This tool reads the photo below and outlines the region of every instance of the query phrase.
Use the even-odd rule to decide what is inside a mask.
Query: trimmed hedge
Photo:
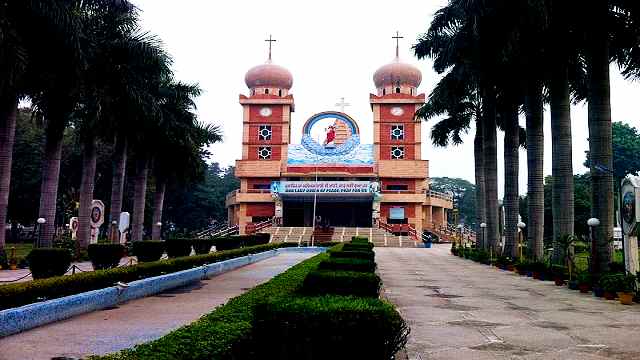
[[[213,239],[215,243],[216,250],[227,250],[244,247],[268,244],[270,240],[270,234],[266,233],[257,233],[250,235],[235,235],[226,237],[222,237]]]
[[[125,247],[120,244],[108,244],[90,244],[88,247],[88,255],[94,270],[100,270],[114,268],[118,266],[122,258],[125,254]]]
[[[255,337],[258,341],[255,347],[259,352],[257,359],[365,359],[384,360],[393,359],[395,355],[406,343],[409,332],[409,327],[390,303],[378,299],[338,296],[292,298],[285,301],[272,299],[255,307],[253,322]]]
[[[304,279],[309,272],[317,268],[319,262],[328,258],[328,254],[320,254],[298,264],[267,282],[262,284],[235,298],[194,322],[178,329],[154,341],[138,345],[131,349],[127,349],[120,352],[104,356],[94,356],[89,359],[116,360],[149,360],[190,359],[194,360],[227,359],[254,359],[259,358],[255,353],[258,349],[252,343],[253,308],[267,299],[277,302],[287,302],[301,287]],[[278,245],[270,244],[265,246],[273,247]]]
[[[149,262],[158,261],[162,256],[165,250],[165,242],[156,240],[150,240],[146,241],[136,241],[132,242],[132,252],[137,258],[138,262]]]
[[[341,258],[331,258],[321,262],[318,269],[325,270],[340,270],[349,271],[370,272],[374,272],[376,268],[376,264],[374,261],[361,259]]]
[[[370,243],[368,238],[364,236],[353,236],[351,242],[355,244],[366,244]]]
[[[98,270],[91,272],[78,273],[74,275],[62,276],[39,280],[9,284],[0,286],[0,310],[24,305],[40,301],[53,299],[112,286],[118,281],[129,282],[145,278],[166,274],[251,254],[267,251],[282,247],[290,247],[290,244],[270,244],[253,247],[213,253],[206,255],[191,256],[145,263],[105,270]]]
[[[372,251],[374,247],[374,243],[345,243],[343,249],[345,251],[366,251],[370,250]]]
[[[341,271],[315,270],[309,273],[305,279],[301,292],[305,294],[316,295],[334,294],[339,295],[349,295],[367,297],[378,297],[382,283],[380,278],[374,273],[363,272]]]
[[[343,258],[360,259],[369,260],[373,261],[375,257],[375,253],[371,250],[363,251],[346,251],[332,251],[330,254],[331,258]]]
[[[64,275],[71,265],[72,254],[68,249],[52,248],[38,248],[33,250],[26,256],[33,279],[44,279]]]
[[[188,256],[191,254],[192,248],[192,242],[188,239],[172,239],[170,240],[166,240],[165,243],[167,255],[170,258],[174,258]]]
[[[191,239],[190,241],[196,254],[199,255],[209,254],[211,252],[211,248],[216,244],[214,239]]]

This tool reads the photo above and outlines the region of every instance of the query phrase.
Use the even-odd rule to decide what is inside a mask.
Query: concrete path
[[[450,246],[442,244],[430,249],[376,248],[376,258],[384,285],[386,297],[396,305],[411,327],[411,333],[407,348],[408,359],[582,359],[586,360],[605,359],[640,359],[640,304],[625,306],[615,301],[607,301],[561,287],[557,287],[551,282],[542,282],[452,256],[449,252]]]
[[[113,352],[158,338],[181,326],[192,322],[228,300],[273,277],[314,254],[292,253],[282,253],[277,256],[232,271],[188,287],[178,289],[126,303],[114,309],[99,311],[82,315],[60,322],[47,325],[22,333],[0,339],[0,360],[10,360],[51,359],[53,357],[80,357],[91,354],[103,354]]]

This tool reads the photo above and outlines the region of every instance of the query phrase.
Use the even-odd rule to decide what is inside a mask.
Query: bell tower
[[[243,126],[242,159],[236,162],[236,175],[240,181],[240,193],[243,199],[233,198],[236,208],[230,207],[229,216],[230,222],[238,224],[252,224],[274,216],[275,212],[274,203],[270,196],[270,186],[272,182],[280,180],[281,171],[286,167],[287,150],[290,139],[290,126],[291,114],[294,110],[294,98],[289,92],[293,83],[293,77],[287,69],[272,62],[272,43],[276,41],[270,36],[266,41],[270,45],[266,63],[251,68],[245,75],[245,82],[249,90],[249,95],[239,95],[239,102],[243,108]],[[244,233],[245,229],[240,228],[240,232]]]

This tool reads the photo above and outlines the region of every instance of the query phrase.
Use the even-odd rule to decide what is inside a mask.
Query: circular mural
[[[636,208],[635,199],[635,195],[633,191],[629,191],[623,194],[622,201],[622,215],[624,222],[628,224],[632,224],[635,220],[635,206]]]
[[[315,154],[323,156],[333,156],[346,154],[355,149],[360,142],[359,135],[359,130],[355,121],[345,114],[336,112],[324,112],[312,116],[305,124],[303,130],[302,145],[309,151]]]

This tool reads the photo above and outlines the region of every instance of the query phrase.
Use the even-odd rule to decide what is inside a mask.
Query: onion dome
[[[408,86],[416,88],[420,85],[422,78],[420,70],[416,67],[412,65],[400,62],[399,58],[396,56],[394,61],[379,68],[374,74],[373,78],[376,88],[392,87],[397,86]]]
[[[265,63],[252,68],[245,74],[245,83],[250,88],[280,88],[289,90],[292,86],[293,80],[291,72],[283,67],[272,63],[270,59]]]

